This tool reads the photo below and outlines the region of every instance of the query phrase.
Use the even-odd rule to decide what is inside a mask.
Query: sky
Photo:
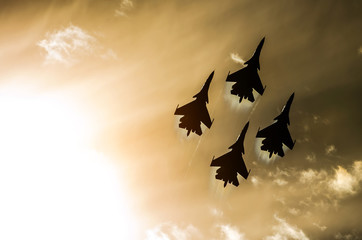
[[[343,1],[289,1],[245,0],[205,1],[83,0],[73,1],[14,0],[0,2],[0,202],[0,239],[99,239],[172,240],[201,239],[224,240],[295,240],[320,239],[353,240],[362,238],[362,151],[361,77],[362,73],[362,2],[357,0]],[[282,157],[268,160],[260,150],[260,142],[255,137],[258,129],[271,124],[293,92],[295,96],[291,107],[289,132],[297,144]],[[267,87],[263,95],[257,97],[255,103],[238,103],[238,99],[230,95],[230,86],[225,80],[228,73],[239,70],[250,57],[263,37],[265,41],[260,57],[260,78]],[[203,126],[203,134],[186,136],[186,130],[178,128],[178,118],[173,115],[177,105],[189,103],[213,70],[215,74],[210,86],[208,110],[214,122],[210,130]],[[226,153],[249,120],[250,124],[246,134],[244,161],[251,173],[246,181],[239,175],[240,186],[227,185],[224,189],[223,182],[215,179],[216,169],[210,167],[211,160]]]

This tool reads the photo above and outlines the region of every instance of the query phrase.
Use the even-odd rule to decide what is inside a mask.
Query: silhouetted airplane
[[[271,125],[259,131],[256,136],[258,138],[265,138],[262,143],[261,149],[269,152],[269,158],[271,158],[272,154],[275,153],[282,157],[284,156],[284,152],[282,148],[282,144],[286,145],[289,149],[293,149],[295,143],[292,139],[287,126],[290,125],[289,118],[289,113],[292,102],[294,97],[294,92],[288,100],[281,113],[281,114],[274,118],[275,122]]]
[[[209,129],[213,122],[210,118],[207,108],[206,103],[208,103],[208,90],[212,79],[214,74],[214,70],[208,78],[205,83],[200,92],[193,96],[195,100],[179,108],[177,107],[174,115],[185,115],[181,117],[179,127],[187,129],[187,136],[192,132],[197,133],[195,134],[202,135],[201,126],[201,122],[205,124]]]
[[[262,85],[260,78],[258,74],[258,69],[260,70],[259,58],[262,47],[264,43],[265,36],[260,42],[256,50],[251,58],[244,63],[248,65],[247,66],[227,76],[226,82],[236,82],[232,87],[231,94],[239,96],[239,102],[247,98],[251,102],[255,101],[253,94],[253,89],[255,89],[261,96],[265,89]]]
[[[237,178],[237,173],[241,174],[247,180],[250,170],[248,171],[242,156],[245,153],[243,144],[246,132],[249,125],[249,121],[244,127],[241,133],[236,141],[233,145],[228,148],[232,150],[227,153],[216,159],[213,158],[210,166],[219,166],[220,168],[216,170],[217,175],[215,177],[220,180],[224,180],[224,187],[226,187],[227,183],[231,183],[236,186],[240,185]]]

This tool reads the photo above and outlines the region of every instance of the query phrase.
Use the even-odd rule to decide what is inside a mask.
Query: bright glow
[[[225,99],[233,109],[241,110],[241,111],[245,112],[250,110],[254,105],[256,106],[255,102],[258,99],[259,95],[254,89],[253,89],[252,93],[254,97],[255,101],[254,102],[251,102],[247,99],[243,99],[242,102],[239,102],[239,97],[230,93],[232,89],[232,86],[236,83],[232,82],[227,82],[225,86],[225,92],[224,97]]]
[[[271,154],[267,151],[261,150],[262,142],[262,140],[265,138],[256,138],[255,143],[255,151],[258,156],[258,159],[267,164],[272,163],[276,160],[280,158],[278,155],[273,153],[271,157],[269,159],[269,154]],[[283,146],[283,150],[285,150],[284,145]]]
[[[72,239],[76,240],[83,239],[91,240],[96,239],[108,240],[113,239],[132,239],[132,231],[133,221],[120,185],[119,175],[115,165],[104,155],[86,147],[85,140],[89,137],[90,127],[87,122],[72,105],[58,99],[46,97],[23,97],[0,94],[0,190],[1,194],[0,203],[0,239],[14,240],[19,239],[34,239],[41,240]]]
[[[271,157],[269,159],[270,152],[268,151],[261,150],[262,142],[265,138],[256,138],[255,143],[255,152],[258,156],[258,159],[267,164],[272,163],[275,161],[280,159],[281,157],[277,154],[273,153]],[[289,150],[289,149],[286,145],[282,144],[282,148],[285,155]]]

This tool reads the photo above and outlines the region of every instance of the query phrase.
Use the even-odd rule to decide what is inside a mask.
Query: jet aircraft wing
[[[229,160],[230,156],[229,155],[230,152],[227,153],[215,159],[213,159],[210,165],[211,166],[221,166],[219,167],[226,165],[226,164]]]
[[[200,125],[196,125],[198,126],[194,126],[196,127],[193,129],[196,134],[200,136],[202,133]]]
[[[193,102],[189,102],[191,103],[188,103],[180,107],[177,107],[175,111],[174,115],[185,115],[189,113],[190,109],[191,107],[192,109]]]
[[[200,116],[202,118],[199,120],[209,128],[211,127],[212,123],[209,113],[206,107],[206,106],[203,108],[202,108]]]
[[[244,179],[248,179],[247,178],[250,172],[250,169],[248,173],[248,171],[245,164],[244,160],[241,156],[240,158],[242,158],[238,161],[237,168],[237,172],[242,176],[243,176]]]
[[[255,74],[253,84],[253,88],[261,95],[263,94],[264,90],[264,89],[262,85],[261,80],[258,74],[256,72]]]
[[[238,71],[228,75],[226,81],[227,82],[237,82],[239,77],[238,78],[239,72],[243,69],[238,70]]]
[[[289,149],[292,149],[294,147],[294,143],[291,137],[290,133],[287,128],[284,128],[283,134],[282,137],[282,143],[286,145]]]
[[[275,124],[273,124],[263,129],[258,131],[257,134],[257,136],[255,137],[261,138],[265,138],[270,136],[275,133],[274,132],[274,130],[273,132],[274,127],[273,125]]]

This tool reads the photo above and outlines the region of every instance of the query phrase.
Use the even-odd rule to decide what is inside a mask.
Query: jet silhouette
[[[194,132],[198,135],[202,135],[201,126],[201,122],[209,128],[210,128],[213,122],[210,118],[207,108],[206,103],[208,103],[208,90],[212,79],[214,74],[214,70],[208,78],[205,83],[200,92],[196,94],[193,98],[197,98],[195,100],[179,108],[178,105],[174,114],[175,115],[184,115],[181,117],[179,127],[187,130],[187,136],[189,136],[190,132]]]
[[[216,159],[213,158],[210,166],[219,166],[220,168],[216,170],[217,175],[215,177],[220,180],[224,181],[224,187],[226,187],[227,183],[231,183],[236,186],[240,185],[237,178],[238,173],[247,179],[250,172],[250,170],[248,171],[242,156],[244,153],[244,148],[243,144],[246,132],[249,125],[249,121],[244,127],[241,133],[236,141],[233,145],[228,148],[232,150],[227,153]]]
[[[286,145],[289,149],[293,149],[295,143],[292,139],[287,126],[290,125],[289,118],[289,113],[292,102],[294,97],[294,92],[289,98],[280,115],[273,119],[276,120],[273,124],[259,131],[256,136],[258,138],[266,138],[262,142],[261,149],[269,152],[269,157],[270,159],[273,153],[277,153],[280,157],[284,157],[284,152],[282,148],[282,144]]]
[[[247,61],[245,63],[247,66],[227,76],[226,82],[236,82],[232,87],[231,94],[239,96],[239,104],[245,97],[251,102],[255,101],[253,94],[253,88],[262,96],[265,89],[263,87],[260,78],[258,74],[258,69],[260,70],[259,56],[264,43],[265,36],[260,42],[256,50],[251,58]]]

